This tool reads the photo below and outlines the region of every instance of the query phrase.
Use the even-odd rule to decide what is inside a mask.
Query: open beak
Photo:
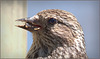
[[[26,23],[23,25],[16,25],[16,26],[24,29],[30,31],[34,31],[35,29],[35,31],[40,29],[41,27],[41,26],[36,24],[37,22],[37,20],[36,19],[28,18],[21,18],[23,19],[19,19],[15,21],[20,21]]]

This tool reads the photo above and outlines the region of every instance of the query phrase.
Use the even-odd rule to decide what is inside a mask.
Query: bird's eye
[[[50,18],[48,22],[51,24],[55,24],[56,23],[56,19],[52,18]]]

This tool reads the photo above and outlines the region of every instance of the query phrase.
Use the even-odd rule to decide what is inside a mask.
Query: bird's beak
[[[35,17],[30,17],[32,18],[24,18],[16,20],[16,21],[20,21],[26,23],[23,25],[16,25],[16,26],[24,29],[30,31],[34,31],[35,29],[35,31],[40,29],[41,27],[42,26],[35,24],[37,23],[37,19],[36,21]]]

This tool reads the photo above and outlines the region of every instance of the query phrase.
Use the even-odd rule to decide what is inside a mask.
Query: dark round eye
[[[56,19],[52,18],[50,18],[48,22],[51,24],[55,24],[56,23]]]

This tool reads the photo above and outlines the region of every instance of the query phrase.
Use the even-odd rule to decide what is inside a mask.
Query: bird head
[[[29,31],[33,33],[34,35],[34,33],[40,37],[42,37],[44,35],[45,36],[49,34],[49,37],[53,37],[53,40],[56,39],[54,37],[59,37],[61,39],[62,38],[70,42],[73,42],[74,38],[78,37],[77,36],[76,32],[75,34],[74,31],[79,30],[81,30],[81,28],[78,22],[77,23],[77,18],[76,20],[75,16],[68,12],[63,10],[55,9],[47,9],[49,10],[44,10],[38,13],[32,17],[20,19],[16,20],[18,21],[25,22],[25,24],[23,25],[16,25],[19,27]]]
[[[83,51],[84,49],[84,37],[82,29],[80,25],[74,15],[66,11],[57,9],[47,9],[49,10],[44,10],[38,13],[32,17],[28,18],[18,19],[17,21],[25,22],[25,24],[23,25],[16,25],[19,27],[29,31],[32,32],[34,41],[33,42],[33,43],[27,56],[27,58],[33,57],[34,58],[40,57],[40,56],[44,57],[49,55],[49,54],[53,56],[53,55],[57,55],[58,53],[62,55],[63,53],[62,54],[58,52],[61,52],[62,49],[62,53],[64,51],[68,51],[66,52],[71,53],[75,50],[71,49],[74,48],[78,51]],[[58,48],[60,47],[63,49]],[[68,54],[63,54],[66,55]],[[53,59],[55,58],[50,58]],[[75,53],[76,55],[76,52]]]
[[[42,30],[48,29],[55,28],[57,25],[61,24],[67,26],[71,24],[68,24],[72,21],[77,21],[75,17],[70,13],[63,10],[55,9],[47,9],[49,10],[44,10],[40,12],[36,15],[35,15],[32,17],[24,18],[16,20],[18,21],[25,22],[25,24],[23,25],[16,25],[21,28],[22,28],[31,32]],[[56,26],[54,26],[55,24]],[[62,28],[61,27],[61,29],[62,29]]]

